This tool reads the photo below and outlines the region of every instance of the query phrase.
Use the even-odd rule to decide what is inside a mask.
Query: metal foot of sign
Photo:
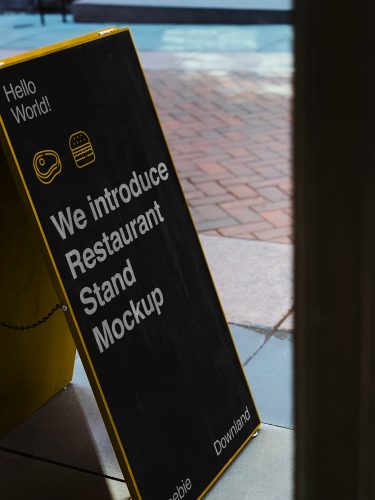
[[[111,29],[8,61],[1,65],[0,109],[1,139],[15,181],[33,217],[60,301],[69,307],[65,314],[108,430],[133,499],[200,499],[259,428],[260,421],[189,213],[129,31]]]

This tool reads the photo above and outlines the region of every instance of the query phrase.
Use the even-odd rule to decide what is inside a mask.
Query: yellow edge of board
[[[80,342],[85,354],[86,360],[90,368],[101,399],[102,400],[114,435],[116,439],[118,449],[120,450],[125,462],[136,492],[139,499],[142,499],[123,446],[114,423],[113,419],[97,376],[84,342],[83,337],[74,314],[63,283],[53,257],[30,194],[25,181],[2,118],[0,114],[0,125],[3,130],[7,144],[21,179],[23,188],[26,193],[28,201],[41,234],[46,249],[54,270],[65,301],[68,305],[68,311],[75,330],[78,334]],[[129,28],[123,28],[109,27],[102,30],[78,37],[49,46],[34,50],[15,56],[0,61],[0,69],[69,48],[70,48],[105,37],[128,31],[130,35],[137,57],[142,74],[151,99],[158,122],[163,135],[168,152],[172,162],[173,169],[176,170],[171,153],[162,128],[158,112],[153,99],[132,35]],[[252,393],[251,389],[248,383],[242,365],[239,361],[245,381],[254,403],[255,410],[260,423],[252,432],[222,468],[201,494],[196,499],[201,500],[205,495],[239,454],[252,437],[261,428],[261,420]],[[225,320],[226,320],[223,308],[214,281],[211,279],[220,304],[221,310]],[[197,232],[196,232],[199,244],[210,275],[211,275],[206,258],[201,244]],[[239,355],[229,328],[228,327],[229,334],[236,353],[239,360]],[[176,175],[186,206],[188,205],[177,174]],[[189,217],[195,229],[195,226],[189,210]]]
[[[21,54],[0,60],[0,70],[6,67],[33,59],[56,52],[60,51],[67,48],[71,48],[82,44],[115,34],[120,32],[129,31],[129,28],[108,27],[101,30],[77,37],[51,45],[37,49],[25,52]]]

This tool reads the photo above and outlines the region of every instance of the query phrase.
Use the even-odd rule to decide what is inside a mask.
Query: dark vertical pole
[[[45,15],[43,2],[42,0],[38,0],[37,2],[37,6],[40,16],[41,19],[41,23],[44,27],[45,23]]]
[[[62,19],[63,23],[66,23],[66,0],[60,0],[61,7]]]
[[[294,149],[296,253],[295,274],[296,318],[296,414],[297,434],[296,457],[296,496],[297,500],[348,499],[369,500],[375,498],[375,41],[371,3],[366,0],[348,0],[344,2],[328,2],[324,0],[295,0],[295,69]]]

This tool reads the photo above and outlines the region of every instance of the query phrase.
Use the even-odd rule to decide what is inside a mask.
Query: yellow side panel
[[[46,323],[34,329],[22,331],[10,330],[0,326],[0,438],[4,436],[71,381],[74,363],[75,348],[63,311],[59,310]],[[48,271],[39,248],[38,237],[27,215],[4,157],[0,150],[0,321],[21,325],[33,323],[45,316],[50,309],[59,302]]]

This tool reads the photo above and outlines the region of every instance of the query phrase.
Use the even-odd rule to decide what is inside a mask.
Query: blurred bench
[[[47,5],[52,3],[51,0],[36,0],[36,8],[40,16],[42,26],[43,25],[45,25],[45,17],[46,9]],[[62,20],[65,24],[66,20],[67,8],[67,0],[59,0],[60,10],[60,11],[62,15]],[[55,3],[57,2],[52,2]]]

